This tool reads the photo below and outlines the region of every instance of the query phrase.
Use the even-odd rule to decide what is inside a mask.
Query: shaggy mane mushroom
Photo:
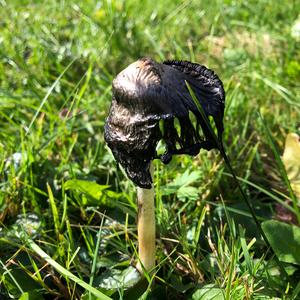
[[[186,82],[190,85],[201,105],[206,116],[212,116],[216,126],[220,145],[222,144],[223,122],[225,95],[222,83],[216,74],[204,66],[186,61],[166,61],[161,64],[156,62],[149,58],[143,58],[131,64],[116,76],[112,84],[113,96],[109,114],[105,126],[105,140],[110,148],[117,162],[121,164],[130,179],[137,185],[138,205],[138,232],[139,260],[138,269],[149,271],[155,266],[155,233],[154,192],[151,171],[151,163],[153,159],[158,158],[165,164],[169,163],[174,155],[180,154],[197,155],[201,148],[208,150],[218,148],[188,90]],[[163,155],[157,157],[156,148],[160,140],[165,141],[166,149]],[[196,116],[196,127],[190,119],[190,111]],[[175,119],[179,120],[180,128],[179,134],[174,123]],[[163,123],[163,130],[159,129],[161,119]]]

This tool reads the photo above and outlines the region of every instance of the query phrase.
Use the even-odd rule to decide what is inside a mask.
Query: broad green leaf
[[[110,258],[102,256],[98,258],[97,263],[97,269],[102,268],[110,268],[114,266],[118,263],[120,262],[120,258],[118,262],[116,259],[114,259]]]
[[[192,298],[194,300],[224,300],[225,298],[225,292],[223,289],[215,287],[214,286],[210,284],[211,285],[207,285],[197,290],[193,293]]]
[[[39,235],[42,229],[42,223],[40,219],[36,214],[32,213],[29,213],[25,214],[19,214],[15,223],[11,227],[9,231],[7,232],[7,236],[11,237],[15,237],[22,238],[26,236],[31,236],[29,237],[34,238]]]
[[[189,185],[195,182],[198,182],[201,177],[201,172],[197,171],[194,171],[186,170],[183,174],[179,174],[175,179],[174,181],[168,184],[164,187],[163,188],[162,194],[164,195],[168,195],[176,193],[178,198],[182,200],[187,199],[185,198],[194,200],[198,199],[199,191],[196,187],[193,187]]]
[[[98,300],[98,298],[96,296],[92,295],[91,295],[87,292],[86,292],[82,294],[80,298],[80,300]]]
[[[84,194],[82,198],[82,205],[97,205],[102,204],[110,206],[114,206],[116,199],[120,198],[121,194],[108,190],[110,186],[108,185],[102,185],[95,183],[97,182],[81,180],[74,179],[69,181],[65,182],[64,186],[66,190],[70,190],[80,192]]]
[[[39,292],[32,290],[34,291],[29,291],[22,294],[22,296],[18,299],[21,300],[38,300],[42,299],[41,294]]]
[[[291,183],[292,188],[297,196],[300,200],[300,138],[297,134],[293,133],[289,133],[286,138],[284,152],[282,158],[288,177]]]
[[[95,182],[82,180],[72,179],[74,180],[69,180],[65,182],[64,186],[66,190],[72,190],[79,191],[92,197],[98,200],[100,199],[103,194],[104,190],[108,189],[111,186],[107,185],[100,185]]]
[[[140,273],[134,268],[134,267],[130,266],[129,267],[122,271],[117,269],[112,269],[105,272],[99,277],[95,280],[95,285],[101,288],[107,289],[109,290],[114,289],[125,288],[129,288],[133,286],[138,282],[140,281],[141,277]]]
[[[196,201],[199,197],[199,189],[195,188],[197,187],[187,186],[183,186],[179,188],[177,192],[177,197],[181,200],[187,199]]]
[[[190,172],[190,170],[186,170],[182,175],[177,176],[173,183],[173,185],[180,186],[184,185],[188,185],[197,181],[201,178],[201,172],[197,171],[194,171]]]
[[[273,249],[280,260],[284,262],[297,264],[300,265],[300,229],[299,227],[274,220],[270,220],[262,223],[262,227]]]

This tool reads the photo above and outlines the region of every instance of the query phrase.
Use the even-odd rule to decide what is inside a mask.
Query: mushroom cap
[[[201,65],[183,61],[167,61],[161,64],[156,62],[149,58],[143,58],[131,64],[117,75],[112,84],[113,95],[109,115],[106,121],[104,137],[115,158],[124,168],[128,176],[134,183],[143,188],[151,188],[152,182],[150,171],[150,163],[156,156],[156,146],[161,139],[165,140],[168,157],[178,153],[183,154],[195,155],[199,153],[201,147],[194,147],[205,140],[213,142],[205,123],[186,86],[186,81],[190,84],[206,115],[213,117],[220,137],[223,131],[223,118],[225,98],[225,94],[222,83],[214,72]],[[197,125],[195,129],[189,117],[190,110],[196,115]],[[173,123],[176,117],[180,124],[180,133],[179,135]],[[159,120],[163,120],[163,132],[160,131]],[[199,130],[200,124],[205,138],[200,137]],[[180,152],[177,148],[176,144],[180,146]],[[163,161],[168,163],[169,159]]]

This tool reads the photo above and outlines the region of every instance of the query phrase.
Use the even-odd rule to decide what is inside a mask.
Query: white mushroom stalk
[[[148,189],[137,187],[138,221],[137,229],[138,235],[138,257],[139,261],[137,265],[137,268],[142,275],[145,269],[148,272],[152,270],[155,266],[156,247],[155,240],[156,235],[155,212],[155,206],[154,204],[155,196],[153,184],[152,183],[152,188]],[[151,167],[151,174],[153,177],[153,164]]]

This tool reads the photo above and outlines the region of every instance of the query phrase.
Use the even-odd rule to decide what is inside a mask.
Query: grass
[[[0,1],[0,260],[0,299],[99,299],[101,294],[114,299],[220,299],[298,299],[300,295],[300,267],[294,250],[299,226],[299,200],[292,190],[280,158],[288,132],[299,132],[300,60],[299,42],[291,34],[291,29],[298,16],[300,6],[297,1],[162,1],[130,1],[86,1],[82,4],[70,1]],[[130,63],[143,56],[149,56],[158,61],[165,59],[181,59],[199,62],[215,70],[222,80],[226,91],[225,131],[223,139],[232,167],[260,222],[279,218],[278,205],[286,208],[286,214],[293,216],[295,238],[286,246],[283,258],[280,246],[289,236],[284,234],[282,240],[268,248],[262,238],[231,175],[227,173],[221,155],[216,151],[202,152],[196,157],[175,157],[167,167],[155,161],[156,214],[157,222],[157,266],[153,277],[147,275],[147,281],[132,289],[138,274],[130,267],[137,258],[136,214],[137,210],[135,188],[116,164],[103,139],[103,127],[111,99],[111,82],[115,75]],[[280,270],[275,257],[278,257],[286,275]]]

